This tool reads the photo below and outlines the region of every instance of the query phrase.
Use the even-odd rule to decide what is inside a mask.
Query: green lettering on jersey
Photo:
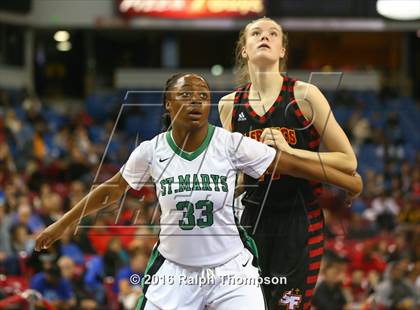
[[[201,191],[199,190],[201,190],[200,183],[198,177],[198,176],[199,175],[195,174],[193,176],[193,190]]]
[[[184,230],[192,230],[196,224],[194,223],[196,222],[194,214],[194,206],[191,202],[187,201],[181,201],[176,204],[177,211],[178,210],[182,210],[183,212],[182,218],[179,222],[179,227]]]
[[[222,187],[222,191],[224,192],[228,192],[227,177],[225,176],[220,176],[220,179]]]
[[[168,194],[172,194],[172,185],[174,182],[174,177],[171,177],[166,179],[166,183],[168,184]]]
[[[213,202],[209,200],[201,200],[196,203],[196,209],[199,210],[204,209],[201,214],[201,217],[197,219],[197,225],[201,228],[209,227],[209,226],[213,225],[214,221],[213,216]]]
[[[188,201],[181,201],[176,204],[176,210],[183,211],[182,218],[178,222],[179,227],[183,230],[192,230],[196,226],[201,228],[205,228],[213,225],[214,221],[213,208],[213,202],[209,200],[198,200],[195,205]],[[194,210],[201,210],[200,217],[196,220],[194,213]]]
[[[165,196],[166,194],[166,189],[165,185],[166,183],[166,179],[164,179],[160,181],[161,188],[161,192],[162,196]]]
[[[202,190],[205,191],[212,191],[212,188],[210,186],[210,178],[208,174],[201,174],[202,184]]]
[[[179,184],[178,192],[191,191],[190,179],[190,175],[188,174],[186,174],[185,177],[181,175],[178,176],[178,180]]]
[[[210,175],[213,181],[214,185],[214,190],[216,191],[220,191],[220,189],[218,185],[219,180],[219,176],[217,175],[212,174]]]

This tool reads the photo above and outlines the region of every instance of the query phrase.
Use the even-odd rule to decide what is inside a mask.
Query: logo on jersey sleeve
[[[293,291],[295,290],[290,290],[285,292],[279,302],[279,304],[284,305],[285,305],[287,310],[293,310],[298,309],[299,306],[302,300],[302,296],[299,294],[293,294]],[[300,290],[296,289],[296,293]]]

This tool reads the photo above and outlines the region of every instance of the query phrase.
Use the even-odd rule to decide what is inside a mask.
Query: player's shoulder
[[[240,140],[244,137],[241,133],[237,132],[232,132],[222,127],[215,126],[215,133],[216,139],[219,143],[225,145],[223,146],[228,146],[236,141]]]
[[[144,140],[140,142],[136,148],[134,149],[132,153],[136,155],[152,157],[160,145],[162,145],[163,141],[164,141],[166,132],[163,132],[148,140]]]
[[[232,108],[234,103],[236,91],[234,91],[224,96],[220,99],[218,103],[219,110],[219,112],[222,107],[225,109],[228,108]]]
[[[222,97],[219,101],[220,102],[228,102],[228,101],[230,102],[234,100],[236,94],[236,90]]]
[[[319,91],[318,87],[313,84],[299,80],[296,80],[295,84],[294,85],[294,91],[296,95],[296,97],[307,97],[309,94],[309,96],[315,92],[319,92]]]
[[[217,136],[224,137],[228,138],[229,137],[236,135],[241,135],[240,133],[236,132],[232,132],[222,127],[217,126],[213,126],[215,127],[215,133]]]

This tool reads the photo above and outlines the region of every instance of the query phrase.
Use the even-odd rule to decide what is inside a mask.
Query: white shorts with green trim
[[[254,257],[245,247],[241,253],[223,265],[211,268],[200,268],[183,266],[162,258],[157,257],[158,253],[154,256],[158,268],[151,267],[144,277],[143,288],[146,296],[140,299],[136,309],[147,310],[199,310],[203,309],[214,310],[234,310],[238,309],[261,310],[266,308],[258,270],[252,263]]]

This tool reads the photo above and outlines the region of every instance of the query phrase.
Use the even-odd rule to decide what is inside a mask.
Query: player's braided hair
[[[169,112],[166,107],[167,95],[169,90],[175,83],[178,79],[187,74],[183,73],[178,73],[173,75],[166,81],[166,83],[165,88],[163,94],[163,100],[164,112],[162,116],[162,120],[163,126],[162,131],[168,131],[171,127],[171,120]]]
[[[166,83],[165,88],[163,94],[163,100],[162,100],[164,108],[164,112],[162,116],[162,125],[163,123],[162,130],[163,132],[166,131],[170,130],[172,121],[170,117],[169,111],[166,108],[167,95],[170,90],[179,78],[180,78],[184,76],[194,74],[192,73],[178,73],[173,75],[166,81]],[[207,81],[205,80],[206,84],[208,85]]]

